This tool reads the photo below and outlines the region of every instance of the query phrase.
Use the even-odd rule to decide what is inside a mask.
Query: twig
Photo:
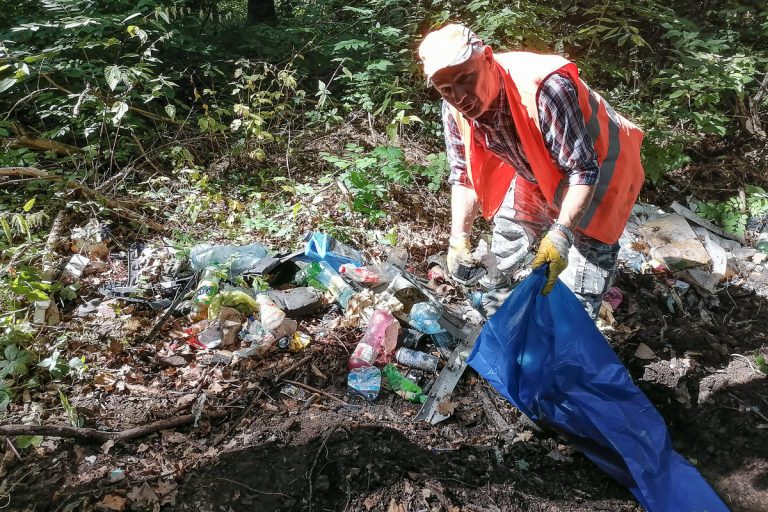
[[[224,439],[229,436],[242,421],[250,412],[253,408],[256,402],[254,397],[244,411],[235,419],[227,430],[212,441],[211,447],[215,447]]]
[[[141,224],[145,224],[155,230],[163,232],[166,228],[162,225],[146,218],[142,215],[134,211],[129,208],[130,202],[112,199],[97,191],[89,187],[73,181],[67,181],[67,186],[95,199],[102,202],[117,215]],[[63,176],[52,175],[42,170],[32,167],[2,167],[0,170],[0,176],[25,176],[56,181],[64,181]]]
[[[323,395],[346,406],[350,406],[352,405],[343,400],[337,397],[326,392],[308,385],[295,381],[285,379],[284,382],[303,388],[306,390]],[[0,434],[2,434],[1,430]]]
[[[258,494],[282,496],[288,498],[292,497],[282,493],[276,492],[275,493],[271,492],[267,492],[254,489],[240,482],[226,478],[222,477],[213,477],[219,480],[225,481],[241,486],[250,491]]]
[[[313,505],[312,501],[313,489],[313,473],[318,461],[320,454],[325,447],[328,440],[335,432],[341,425],[337,423],[324,437],[320,446],[317,452],[312,465],[307,475],[307,479],[309,484],[309,495],[308,499],[309,505],[309,511],[311,512]]]
[[[750,367],[754,372],[759,373],[753,365],[751,361],[745,356],[740,354],[734,353],[730,355],[732,356],[730,357],[738,357],[743,359],[747,362]]]
[[[14,454],[19,461],[23,460],[22,459],[22,458],[18,452],[13,444],[7,436],[5,439],[6,443],[9,448]]]
[[[275,380],[278,382],[283,379],[283,377],[289,374],[295,370],[295,369],[304,364],[312,359],[312,355],[305,357],[292,365],[288,368],[279,374],[278,375]]]
[[[163,430],[176,428],[193,422],[196,416],[192,414],[172,418],[168,418],[145,425],[121,431],[112,432],[99,430],[91,428],[83,428],[54,425],[6,425],[0,426],[0,435],[5,436],[30,435],[38,435],[54,437],[70,438],[88,442],[104,442],[112,440],[119,444]],[[225,413],[212,413],[207,416],[212,418],[225,416]]]

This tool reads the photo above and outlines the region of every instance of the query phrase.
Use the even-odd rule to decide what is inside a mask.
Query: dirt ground
[[[261,361],[247,361],[234,369],[198,355],[186,355],[176,367],[162,362],[167,343],[144,346],[110,345],[114,356],[106,370],[123,378],[108,382],[95,378],[71,398],[90,426],[119,429],[173,416],[206,398],[199,423],[124,443],[90,444],[47,438],[41,446],[24,451],[20,462],[6,456],[3,489],[4,510],[172,510],[221,511],[279,510],[350,511],[641,511],[629,493],[551,433],[533,431],[497,393],[468,371],[454,395],[454,417],[435,426],[412,420],[419,408],[386,391],[371,405],[346,393],[346,360],[358,337],[351,330],[322,328],[339,315],[333,308],[303,322],[316,338],[306,353],[278,354]],[[768,511],[768,416],[768,380],[753,367],[755,350],[765,350],[768,320],[766,300],[732,285],[709,297],[689,289],[673,313],[659,285],[666,277],[622,273],[617,284],[626,297],[615,313],[616,325],[607,334],[616,352],[666,420],[676,449],[693,462],[734,511]],[[287,379],[325,392],[309,399],[282,394]],[[656,353],[652,360],[634,357],[640,342]],[[121,469],[125,477],[110,483],[110,473]],[[150,320],[135,316],[141,330]],[[120,333],[106,332],[103,339]]]

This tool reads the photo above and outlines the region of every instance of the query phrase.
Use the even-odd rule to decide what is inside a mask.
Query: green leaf
[[[18,448],[23,449],[33,446],[37,447],[41,444],[43,440],[43,436],[37,435],[23,435],[21,436],[16,436],[15,440]]]
[[[33,198],[26,202],[24,206],[23,207],[23,211],[25,212],[29,212],[33,207],[35,203],[37,197],[33,197]]]
[[[32,355],[27,351],[19,348],[15,345],[10,345],[5,348],[4,352],[5,360],[0,360],[0,378],[11,376],[19,376],[27,373],[27,364],[32,360]]]
[[[116,113],[112,119],[113,125],[117,126],[120,122],[120,121],[124,116],[127,112],[129,108],[126,102],[120,101],[113,104],[111,108],[111,112]]]
[[[113,92],[121,80],[123,76],[122,72],[118,66],[107,66],[104,73],[108,86]]]
[[[0,93],[1,93],[11,88],[12,86],[16,84],[17,80],[14,78],[5,78],[7,79],[0,80]]]

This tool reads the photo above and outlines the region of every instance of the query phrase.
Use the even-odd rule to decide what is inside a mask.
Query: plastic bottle
[[[456,339],[446,331],[441,331],[441,332],[430,335],[432,341],[437,348],[442,358],[448,359],[453,351],[458,345],[458,343]]]
[[[348,389],[350,393],[364,397],[366,400],[371,401],[377,398],[380,391],[381,379],[381,371],[375,367],[364,367],[351,370],[348,376]]]
[[[212,265],[204,269],[192,301],[193,305],[193,310],[192,317],[196,319],[201,319],[207,317],[208,308],[212,299],[218,292],[221,279],[225,276],[224,272],[216,265]]]
[[[386,377],[390,387],[395,393],[409,401],[416,403],[422,403],[426,402],[427,398],[421,387],[404,377],[397,369],[394,365],[390,363],[383,368],[382,373]]]
[[[398,363],[415,368],[421,369],[427,371],[434,372],[437,370],[438,362],[438,358],[430,354],[407,348],[401,348],[397,350],[395,357]]]
[[[263,327],[268,330],[273,330],[278,328],[285,318],[285,314],[266,293],[261,293],[256,296],[256,301],[259,305],[259,320]]]
[[[327,289],[321,282],[317,280],[317,276],[323,271],[322,266],[317,262],[311,262],[303,268],[298,271],[294,277],[293,283],[299,286],[310,286],[326,291]]]
[[[395,350],[400,327],[398,322],[391,313],[385,310],[375,310],[367,326],[365,333],[350,357],[348,364],[349,369],[371,366],[378,360],[387,360]]]
[[[413,327],[427,334],[435,334],[440,332],[444,332],[438,321],[442,314],[439,308],[431,302],[425,301],[413,305],[410,314],[410,322]]]
[[[343,280],[339,274],[332,268],[330,264],[325,261],[317,263],[322,267],[322,271],[316,276],[317,280],[324,285],[331,294],[336,302],[344,309],[347,307],[349,300],[355,292],[353,288]]]

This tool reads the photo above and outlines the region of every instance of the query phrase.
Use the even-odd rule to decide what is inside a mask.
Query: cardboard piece
[[[659,261],[673,271],[681,270],[710,264],[712,260],[688,223],[682,216],[669,214],[660,216],[656,219],[646,222],[639,227],[638,233],[650,246],[650,257]]]

